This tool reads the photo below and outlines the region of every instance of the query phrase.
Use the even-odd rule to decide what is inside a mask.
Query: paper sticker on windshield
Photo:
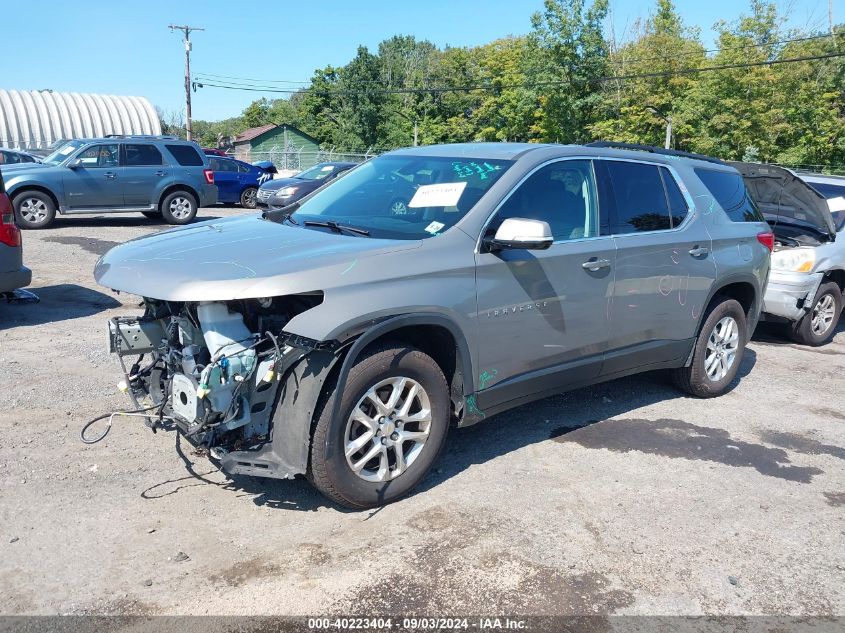
[[[428,225],[425,229],[425,231],[435,235],[441,230],[445,227],[445,224],[438,222],[434,221]]]
[[[62,155],[67,155],[73,152],[76,148],[75,146],[69,144],[64,147],[61,148],[59,152]]]
[[[329,172],[333,170],[335,166],[329,165],[326,166],[324,166],[321,168],[321,172]]]
[[[466,182],[456,182],[454,183],[448,183],[425,185],[420,186],[416,191],[408,206],[409,208],[452,206],[456,205],[467,184]]]
[[[845,211],[845,197],[839,196],[827,200],[828,205],[831,212],[836,212]]]

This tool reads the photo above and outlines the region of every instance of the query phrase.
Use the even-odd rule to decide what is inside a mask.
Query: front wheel
[[[189,223],[196,217],[197,211],[197,203],[195,198],[189,193],[185,191],[176,191],[169,194],[162,200],[161,207],[161,214],[166,222],[173,225],[184,225]]]
[[[814,298],[812,306],[806,315],[796,323],[792,331],[792,339],[804,345],[819,346],[828,342],[834,333],[842,311],[843,301],[841,290],[834,281],[826,281],[821,284]]]
[[[240,202],[241,206],[245,208],[252,209],[256,208],[256,202],[257,188],[253,187],[249,187],[243,191],[240,197]]]
[[[334,501],[349,508],[362,509],[390,503],[406,494],[423,479],[440,452],[448,431],[450,406],[447,384],[441,369],[431,357],[414,348],[391,345],[374,349],[358,360],[351,370],[343,394],[335,392],[325,401],[313,434],[308,476],[317,489]],[[341,397],[338,419],[331,419],[336,397]]]
[[[40,191],[25,191],[16,196],[13,201],[13,205],[16,222],[21,229],[40,229],[45,228],[52,224],[56,215],[56,207],[51,197]]]
[[[686,392],[701,398],[709,398],[724,394],[735,377],[741,363],[747,340],[747,328],[746,317],[742,307],[736,300],[725,298],[715,300],[702,326],[696,341],[690,366],[676,369],[673,376],[677,385]]]

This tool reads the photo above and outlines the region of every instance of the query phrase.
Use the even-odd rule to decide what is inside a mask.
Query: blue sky
[[[207,30],[194,34],[193,71],[239,77],[296,81],[308,79],[315,68],[347,63],[360,43],[375,49],[380,41],[396,34],[411,34],[439,45],[476,45],[511,34],[524,34],[530,29],[530,14],[542,7],[542,0],[340,0],[295,1],[189,0],[93,1],[46,0],[3,2],[2,17],[5,25],[32,25],[4,29],[3,40],[5,52],[0,61],[0,89],[43,89],[145,96],[167,112],[183,108],[183,51],[180,34],[170,33],[166,25],[173,23],[203,27]],[[700,26],[705,44],[712,45],[711,25],[719,19],[734,20],[748,5],[744,0],[675,0],[687,24]],[[259,93],[204,88],[193,96],[194,118],[214,120],[239,114]],[[778,0],[778,7],[789,12],[789,25],[823,27],[827,26],[827,0]],[[616,35],[652,10],[653,0],[610,0]],[[834,0],[835,21],[845,22],[842,0]]]

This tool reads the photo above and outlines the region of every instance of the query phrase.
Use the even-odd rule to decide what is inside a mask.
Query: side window
[[[118,163],[119,147],[116,143],[90,146],[83,151],[76,157],[82,161],[82,164],[89,168],[117,167]]]
[[[165,146],[179,164],[183,166],[201,166],[205,164],[203,157],[200,153],[194,146],[186,144],[182,145],[173,144],[169,144]]]
[[[125,144],[125,166],[156,166],[162,164],[162,157],[160,152],[154,145],[142,144]]]
[[[594,180],[590,160],[564,160],[547,165],[534,173],[517,188],[499,209],[493,227],[493,231],[507,218],[523,218],[547,221],[555,241],[598,236],[597,203]]]
[[[241,163],[235,163],[239,172],[242,173],[248,173],[251,171],[249,166],[246,165]]]
[[[687,216],[689,209],[686,201],[675,179],[667,168],[660,166],[660,171],[665,189],[670,211],[672,227],[675,227],[681,224]]]
[[[699,168],[694,171],[713,197],[724,210],[730,219],[735,222],[764,222],[765,219],[749,195],[741,175],[738,173]]]
[[[659,170],[656,165],[624,161],[604,160],[597,162],[603,169],[607,184],[606,190],[608,199],[602,203],[607,204],[610,225],[609,229],[612,234],[623,234],[670,229],[672,225],[667,201],[667,197]]]

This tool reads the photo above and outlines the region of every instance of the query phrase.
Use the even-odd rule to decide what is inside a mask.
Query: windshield
[[[817,183],[813,182],[809,184],[826,198],[838,232],[845,229],[845,185],[837,185],[825,183]]]
[[[302,224],[309,221],[332,222],[368,231],[372,237],[395,239],[420,239],[438,235],[458,222],[513,162],[508,161],[407,155],[385,155],[365,163],[305,201],[293,215],[294,220]]]
[[[323,180],[333,173],[338,167],[334,165],[322,165],[318,164],[294,176],[295,179],[310,180]]]
[[[84,141],[68,141],[60,146],[46,157],[42,160],[45,164],[58,165],[68,158],[68,156],[83,145],[84,145]]]

